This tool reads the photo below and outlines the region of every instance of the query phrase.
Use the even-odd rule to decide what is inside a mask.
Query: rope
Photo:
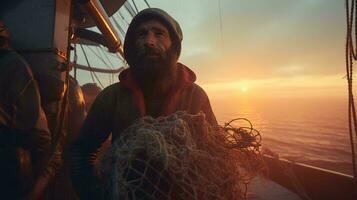
[[[96,56],[99,56],[102,61],[108,68],[113,69],[113,64],[108,58],[105,54],[106,53],[102,52],[103,50],[97,46],[95,48],[96,54],[95,52]],[[103,57],[103,56],[104,54],[104,56],[106,59],[105,61]],[[94,50],[92,49],[93,51],[92,52],[94,53]]]
[[[93,82],[95,82],[94,77],[95,77],[98,82],[101,86],[103,88],[104,88],[103,84],[101,82],[92,68],[90,64],[87,56],[85,51],[84,50],[83,46],[81,43],[80,46],[84,55],[88,66],[91,70],[90,73],[92,77]]]
[[[222,13],[221,0],[218,0],[219,8],[219,15],[220,31],[220,36],[222,48],[223,48],[224,45],[222,44],[224,44],[223,39],[223,26]]]
[[[98,59],[101,60],[102,63],[107,66],[107,67],[112,69],[112,67],[101,57],[103,56],[98,55],[97,52],[96,52],[91,48],[88,46],[88,49],[96,56],[97,56]]]
[[[112,18],[115,25],[118,29],[123,37],[125,36],[125,32],[121,26],[119,24],[117,20],[114,16],[114,14]]]
[[[97,54],[102,55],[104,55],[105,59],[106,57],[106,62],[102,62],[104,63],[111,69],[113,69],[114,64],[113,64],[106,54],[103,49],[97,46],[95,47]],[[109,65],[107,64],[105,63],[109,63]]]
[[[150,7],[150,6],[148,2],[146,1],[148,0],[144,0],[144,1],[146,4],[149,9]]]
[[[77,49],[76,45],[78,44],[74,43],[74,57],[73,61],[74,65],[73,64],[74,72],[74,77],[77,81],[77,60],[78,56],[77,53]]]
[[[109,199],[153,199],[184,200],[216,199],[221,200],[229,199],[234,200],[246,199],[248,184],[252,178],[262,171],[263,164],[259,149],[261,138],[259,132],[252,127],[235,127],[230,123],[239,119],[233,120],[222,127],[213,127],[206,121],[203,112],[193,115],[180,111],[166,117],[154,118],[147,116],[137,120],[114,140],[110,148],[103,155],[99,168],[101,180],[104,184],[105,192]]]
[[[121,18],[123,22],[125,22],[126,25],[129,26],[129,22],[127,21],[123,15],[120,10],[117,12],[120,17]],[[126,11],[129,12],[128,10]],[[129,14],[130,14],[131,13],[129,13]],[[124,35],[125,35],[125,34],[124,33]]]
[[[346,74],[348,86],[348,110],[349,132],[350,141],[351,147],[352,157],[353,175],[356,182],[357,178],[357,173],[355,155],[355,151],[354,136],[353,132],[357,135],[357,122],[356,111],[354,103],[353,90],[352,85],[353,87],[353,62],[357,59],[356,54],[354,49],[352,35],[354,29],[355,33],[355,40],[357,43],[357,32],[356,34],[357,21],[354,10],[357,10],[357,5],[355,0],[352,0],[351,5],[351,10],[349,4],[349,0],[345,0],[346,14],[347,29],[346,40],[345,52],[346,66]],[[355,27],[353,27],[353,20],[355,16]],[[354,126],[354,131],[353,129]]]
[[[96,68],[91,66],[91,67],[86,66],[78,64],[77,63],[77,68],[83,70],[88,71],[93,73],[96,72],[100,73],[115,74],[120,73],[124,68],[125,67],[120,67],[116,69],[110,69]]]
[[[130,1],[126,1],[124,4],[124,6],[131,16],[132,17],[134,17],[136,14],[135,10],[133,8],[129,2]]]
[[[136,13],[140,12],[139,11],[137,6],[136,5],[136,4],[134,0],[132,0],[132,5],[133,3]]]

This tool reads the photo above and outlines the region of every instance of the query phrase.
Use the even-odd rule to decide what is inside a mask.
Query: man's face
[[[174,49],[173,46],[168,29],[161,23],[156,20],[151,20],[141,23],[135,32],[134,50],[135,56],[134,64],[131,67],[136,74],[141,78],[149,77],[154,78],[160,78],[167,75],[173,68],[177,61],[177,54]]]
[[[144,22],[138,27],[136,33],[135,38],[136,38],[135,42],[135,46],[137,50],[137,56],[142,59],[154,60],[157,59],[164,58],[166,51],[169,50],[172,44],[169,32],[166,27],[159,22],[155,20],[149,20],[151,21]]]

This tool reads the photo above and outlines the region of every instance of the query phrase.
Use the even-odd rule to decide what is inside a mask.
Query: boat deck
[[[248,187],[248,200],[302,200],[299,196],[285,188],[274,182],[263,178],[261,177],[257,177],[252,180],[252,181]]]

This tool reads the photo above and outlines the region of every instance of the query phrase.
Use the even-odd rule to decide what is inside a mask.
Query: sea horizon
[[[348,174],[352,174],[351,155],[351,151],[348,128],[347,103],[347,99],[343,97],[310,97],[292,98],[236,98],[232,99],[216,98],[210,100],[218,121],[222,125],[232,119],[237,118],[247,118],[253,125],[253,127],[259,131],[262,137],[262,143],[263,147],[277,153],[279,157],[307,164]]]

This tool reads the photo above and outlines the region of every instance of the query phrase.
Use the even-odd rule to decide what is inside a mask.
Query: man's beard
[[[139,79],[139,81],[152,80],[158,80],[169,77],[174,73],[175,68],[177,61],[177,54],[174,48],[172,47],[165,51],[160,50],[155,48],[146,47],[136,51],[135,56],[134,63],[130,66],[134,73],[135,77]]]

